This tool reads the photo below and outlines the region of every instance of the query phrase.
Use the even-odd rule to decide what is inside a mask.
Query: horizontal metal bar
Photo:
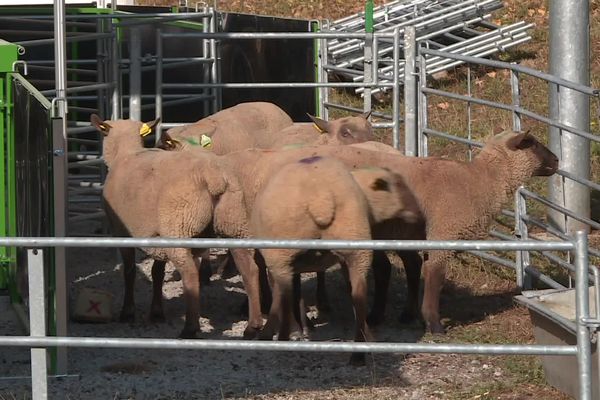
[[[324,106],[328,108],[332,108],[346,111],[353,112],[359,114],[363,113],[365,111],[361,108],[353,107],[328,102],[324,102]],[[392,119],[391,115],[375,111],[371,111],[371,116],[379,118],[391,120]]]
[[[213,15],[209,13],[179,13],[175,14],[171,13],[150,13],[144,14],[113,13],[109,14],[89,14],[65,15],[66,20],[93,19],[135,19],[155,17],[170,17],[175,15],[184,18],[189,16],[192,17],[210,17]],[[53,19],[53,14],[48,15],[24,15],[23,17],[31,19]],[[22,16],[10,16],[4,17],[3,15],[0,19],[8,19],[12,20]]]
[[[435,95],[486,106],[500,109],[523,115],[544,123],[589,139],[595,141],[600,142],[600,136],[572,127],[562,124],[551,119],[540,115],[523,108],[517,106],[509,105],[492,101],[454,93],[422,86],[421,92]]]
[[[590,180],[579,177],[561,169],[560,168],[557,172],[557,174],[558,174],[565,177],[577,182],[581,184],[589,187],[595,190],[600,191],[600,184],[598,184]]]
[[[420,48],[419,51],[423,54],[428,54],[444,58],[448,58],[478,65],[483,65],[500,68],[510,69],[525,74],[536,77],[549,82],[552,82],[561,86],[572,89],[591,96],[596,96],[600,93],[600,89],[595,89],[573,82],[533,69],[516,64],[512,64],[504,62],[473,57],[459,54],[424,48]]]
[[[211,88],[247,88],[251,89],[260,88],[317,88],[321,87],[342,88],[373,87],[393,87],[393,83],[388,82],[375,84],[371,83],[336,82],[317,82],[313,83],[305,82],[280,82],[278,83],[183,83],[163,84],[163,88],[168,89],[188,89]]]
[[[531,265],[525,267],[525,272],[545,284],[552,288],[557,289],[561,289],[565,288],[565,287],[548,276],[542,273],[537,269]]]
[[[575,245],[571,242],[508,241],[485,241],[481,240],[467,241],[389,240],[297,240],[263,239],[221,239],[199,238],[130,238],[118,237],[102,239],[37,237],[0,237],[0,246],[41,247],[123,247],[200,248],[249,248],[340,249],[404,250],[430,250],[451,249],[459,251],[476,250],[502,250],[506,251],[523,250],[551,250],[560,251],[573,250]]]
[[[68,43],[72,43],[86,41],[90,41],[105,38],[111,38],[113,34],[111,33],[102,33],[100,34],[90,34],[74,36],[67,36],[66,41]],[[29,47],[45,45],[53,44],[55,42],[54,38],[50,38],[46,39],[38,39],[26,41],[14,42],[15,44],[26,47],[29,46]]]
[[[516,268],[516,264],[515,263],[510,261],[511,260],[504,259],[495,255],[494,255],[479,251],[470,251],[469,253],[486,260],[500,265],[503,266],[514,269]]]
[[[535,355],[577,355],[577,347],[566,345],[499,345],[423,343],[391,343],[373,342],[369,343],[345,342],[294,342],[234,340],[155,339],[151,338],[105,338],[83,337],[43,337],[21,336],[1,336],[0,341],[0,346],[31,347],[45,347],[118,348],[155,349],[223,350],[267,351],[344,352],[403,353],[421,353],[444,354],[454,353],[469,354],[512,354]]]
[[[335,32],[247,32],[221,32],[217,33],[205,32],[195,32],[193,33],[164,33],[160,36],[164,38],[185,38],[208,39],[217,39],[221,40],[226,39],[322,39],[345,38],[353,38],[366,39],[367,33]],[[372,35],[376,38],[393,38],[393,33],[376,33]]]
[[[447,139],[456,142],[468,145],[479,148],[483,147],[482,143],[452,135],[442,132],[428,128],[423,128],[423,133],[429,135],[433,135]]]
[[[537,201],[551,208],[564,214],[588,225],[596,229],[600,229],[600,224],[592,220],[578,215],[572,211],[554,203],[547,199],[527,189],[524,188],[519,190],[521,194]]]

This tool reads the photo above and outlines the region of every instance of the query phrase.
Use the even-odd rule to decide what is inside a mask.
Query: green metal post
[[[374,31],[373,12],[374,14],[374,4],[373,0],[367,0],[365,7],[365,32],[368,33],[373,33]]]

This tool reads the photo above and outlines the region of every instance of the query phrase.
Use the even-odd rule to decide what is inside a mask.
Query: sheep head
[[[512,160],[513,167],[523,171],[524,175],[533,176],[551,176],[557,171],[559,162],[557,156],[553,153],[543,144],[538,141],[529,131],[523,132],[505,131],[492,137],[483,148],[482,152],[503,154]]]
[[[119,120],[103,121],[97,114],[92,114],[90,119],[91,125],[104,135],[103,146],[103,156],[107,166],[121,153],[143,149],[143,138],[152,132],[153,129],[160,120],[160,118],[148,123],[132,120]]]
[[[328,144],[348,144],[357,143],[374,140],[373,129],[368,119],[370,112],[357,116],[345,117],[329,121],[326,121],[314,116],[307,114],[320,132],[328,135]]]
[[[169,151],[180,151],[195,147],[206,149],[212,149],[212,138],[204,134],[197,138],[193,136],[186,136],[182,135],[179,139],[176,138],[168,131],[161,135],[156,147]]]
[[[384,168],[363,168],[352,171],[352,175],[363,191],[369,205],[371,217],[374,223],[381,223],[393,219],[400,219],[406,223],[416,223],[422,220],[423,217],[418,203],[411,190],[410,190],[401,176]]]

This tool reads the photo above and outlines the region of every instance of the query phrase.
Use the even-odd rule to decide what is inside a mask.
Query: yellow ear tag
[[[200,143],[202,147],[206,148],[210,148],[212,145],[212,139],[209,137],[203,134],[201,137]]]
[[[143,137],[147,136],[150,132],[151,134],[151,128],[145,123],[143,123],[140,129],[140,135]]]
[[[325,131],[320,128],[317,124],[313,123],[313,127],[321,134],[325,133]]]

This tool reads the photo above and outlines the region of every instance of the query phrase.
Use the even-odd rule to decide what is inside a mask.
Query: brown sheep
[[[404,202],[406,189],[400,177],[380,168],[361,169],[350,173],[345,165],[335,159],[316,156],[285,165],[272,176],[257,197],[253,209],[251,220],[251,231],[256,237],[286,239],[292,238],[309,239],[371,239],[371,227],[391,219],[401,224],[404,219],[414,222],[419,218],[419,210],[415,200]],[[297,273],[322,270],[340,260],[349,279],[356,320],[355,341],[367,341],[371,338],[366,321],[367,300],[366,285],[366,275],[372,261],[372,252],[367,250],[354,250],[310,251],[295,249],[260,249],[273,282],[273,301],[267,323],[260,334],[262,339],[271,339],[276,331],[280,340],[289,340],[289,319],[292,309],[292,295],[293,275]],[[353,354],[353,362],[364,363],[364,353]]]
[[[158,149],[143,149],[142,135],[147,134],[158,121],[148,124],[131,120],[102,121],[97,115],[91,115],[92,125],[105,135],[103,142],[103,157],[109,169],[103,191],[103,199],[114,236],[191,238],[213,234],[238,237],[247,237],[247,227],[244,216],[237,215],[236,210],[242,211],[243,195],[235,177],[220,166],[216,155],[206,152],[201,155],[168,152]],[[172,261],[182,277],[186,307],[186,320],[180,337],[194,337],[199,329],[199,283],[197,255],[201,253],[202,249],[164,248],[145,248],[145,252],[155,260],[152,268],[153,286],[153,295],[150,318],[158,320],[164,319],[162,304],[162,287],[166,260]],[[247,250],[239,249],[232,253],[244,280],[252,309],[247,332],[251,334],[262,326],[256,281],[255,267],[250,268],[251,254]],[[120,248],[124,264],[125,292],[121,320],[126,321],[134,318],[135,311],[133,291],[136,270],[134,248]]]
[[[278,152],[272,151],[249,150],[223,156],[237,174],[244,189],[247,204],[251,204],[253,197],[269,175],[269,171],[278,169],[291,157],[331,156],[341,161],[351,168],[370,165],[384,167],[402,176],[417,200],[426,220],[426,238],[432,240],[476,239],[484,235],[491,220],[500,211],[503,204],[512,198],[513,192],[531,176],[549,176],[555,173],[558,167],[558,158],[530,134],[506,131],[490,138],[472,162],[462,162],[433,157],[417,158],[366,150],[352,146],[310,146]],[[425,290],[422,313],[428,328],[433,332],[444,332],[439,317],[439,297],[445,276],[446,265],[454,251],[431,251],[424,267]],[[412,265],[405,265],[410,292],[412,282],[418,282],[420,271],[420,259],[415,252],[405,252]],[[402,233],[402,239],[422,239],[422,227],[415,227],[414,231],[408,230]],[[380,320],[384,310],[373,309],[373,320]],[[385,283],[385,276],[375,276],[376,282]],[[387,284],[385,289],[377,290],[378,296],[387,293]],[[409,301],[412,306],[418,304],[410,294]],[[408,309],[404,312],[409,316],[417,313]],[[377,304],[382,305],[385,301],[375,299]],[[376,273],[386,269],[374,268]],[[373,238],[379,238],[376,231]]]

